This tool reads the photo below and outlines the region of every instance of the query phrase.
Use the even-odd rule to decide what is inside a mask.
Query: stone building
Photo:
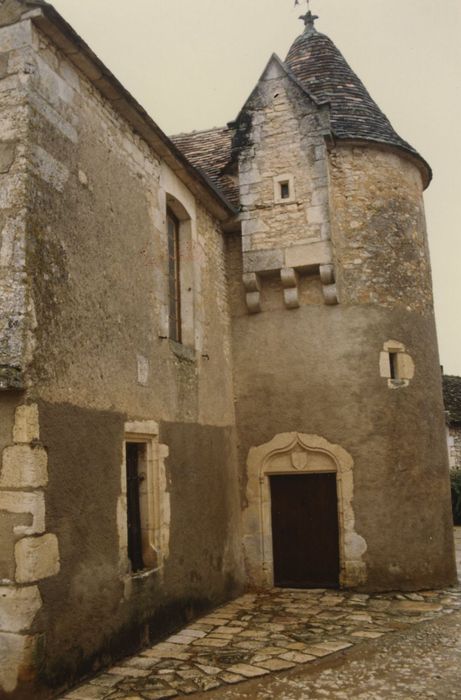
[[[0,697],[43,698],[251,586],[342,586],[361,590],[422,589],[454,583],[455,575],[443,406],[422,195],[431,178],[430,166],[394,130],[330,39],[316,31],[311,13],[284,62],[274,55],[235,121],[223,128],[168,138],[57,12],[43,0],[0,1],[0,455]]]
[[[447,438],[448,443],[449,465],[451,470],[461,470],[461,377],[445,375],[443,377],[443,387],[444,403],[446,412]]]

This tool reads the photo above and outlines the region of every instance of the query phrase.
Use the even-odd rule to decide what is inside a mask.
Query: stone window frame
[[[274,202],[277,204],[291,204],[296,201],[295,184],[295,180],[294,176],[290,173],[286,173],[281,175],[275,176],[273,177],[274,195]],[[289,192],[289,197],[282,198],[281,193],[281,185],[288,182]]]
[[[125,423],[122,454],[121,477],[121,490],[117,510],[117,515],[119,542],[119,566],[121,575],[130,579],[148,576],[163,569],[164,562],[169,553],[170,502],[167,484],[165,460],[169,453],[168,447],[159,443],[159,426],[154,420],[147,421],[130,421]],[[144,458],[142,466],[146,482],[145,493],[140,494],[143,516],[147,522],[147,536],[143,542],[143,559],[146,566],[142,571],[132,572],[128,552],[127,478],[126,461],[126,443],[137,443],[145,446]]]
[[[389,340],[384,343],[379,358],[379,369],[381,377],[387,379],[387,384],[390,389],[396,389],[408,387],[415,374],[415,365],[413,359],[408,353],[406,347],[402,342],[394,340]],[[394,361],[390,360],[393,355]],[[393,375],[395,371],[396,376]]]
[[[340,558],[340,587],[357,587],[366,581],[366,565],[362,558],[367,549],[366,541],[355,531],[355,516],[353,508],[354,487],[353,482],[353,460],[347,451],[338,445],[334,445],[321,436],[294,432],[278,434],[269,442],[250,449],[247,462],[247,505],[243,514],[243,544],[248,576],[250,584],[257,587],[270,588],[274,586],[270,476],[280,474],[336,473],[338,505],[339,542]],[[323,464],[319,467],[311,467],[304,455],[311,453],[323,456]],[[274,457],[288,455],[291,462],[290,466],[270,465]]]

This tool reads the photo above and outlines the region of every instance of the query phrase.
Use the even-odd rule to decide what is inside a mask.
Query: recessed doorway
[[[272,475],[270,479],[274,573],[274,585],[279,587],[302,588],[337,588],[339,584],[340,562],[336,473],[311,473],[307,474]]]

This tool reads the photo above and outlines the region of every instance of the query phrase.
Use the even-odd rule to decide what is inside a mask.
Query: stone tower
[[[423,191],[432,179],[429,164],[396,132],[332,41],[316,30],[312,13],[305,15],[305,32],[295,40],[284,62],[274,55],[239,115],[226,129],[178,137],[177,144],[230,194],[230,177],[238,187],[241,229],[228,237],[228,264],[234,340],[234,376],[241,473],[244,486],[244,538],[246,563],[250,581],[258,585],[335,585],[373,589],[425,588],[452,582],[455,578],[441,387],[423,199]],[[293,515],[310,493],[317,504],[309,514]],[[311,581],[303,566],[308,559],[319,572]],[[331,555],[331,565],[321,563]]]

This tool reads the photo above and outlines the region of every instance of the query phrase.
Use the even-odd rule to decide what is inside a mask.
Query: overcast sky
[[[318,29],[332,38],[402,137],[409,141],[433,166],[434,180],[426,194],[426,206],[433,271],[441,360],[446,373],[461,374],[461,187],[461,0],[312,0],[312,8],[319,16]],[[292,42],[303,29],[297,18],[305,2],[295,9],[293,0],[54,0],[53,4],[145,108],[167,134],[222,125],[234,118],[253,88],[272,52],[284,58]]]

